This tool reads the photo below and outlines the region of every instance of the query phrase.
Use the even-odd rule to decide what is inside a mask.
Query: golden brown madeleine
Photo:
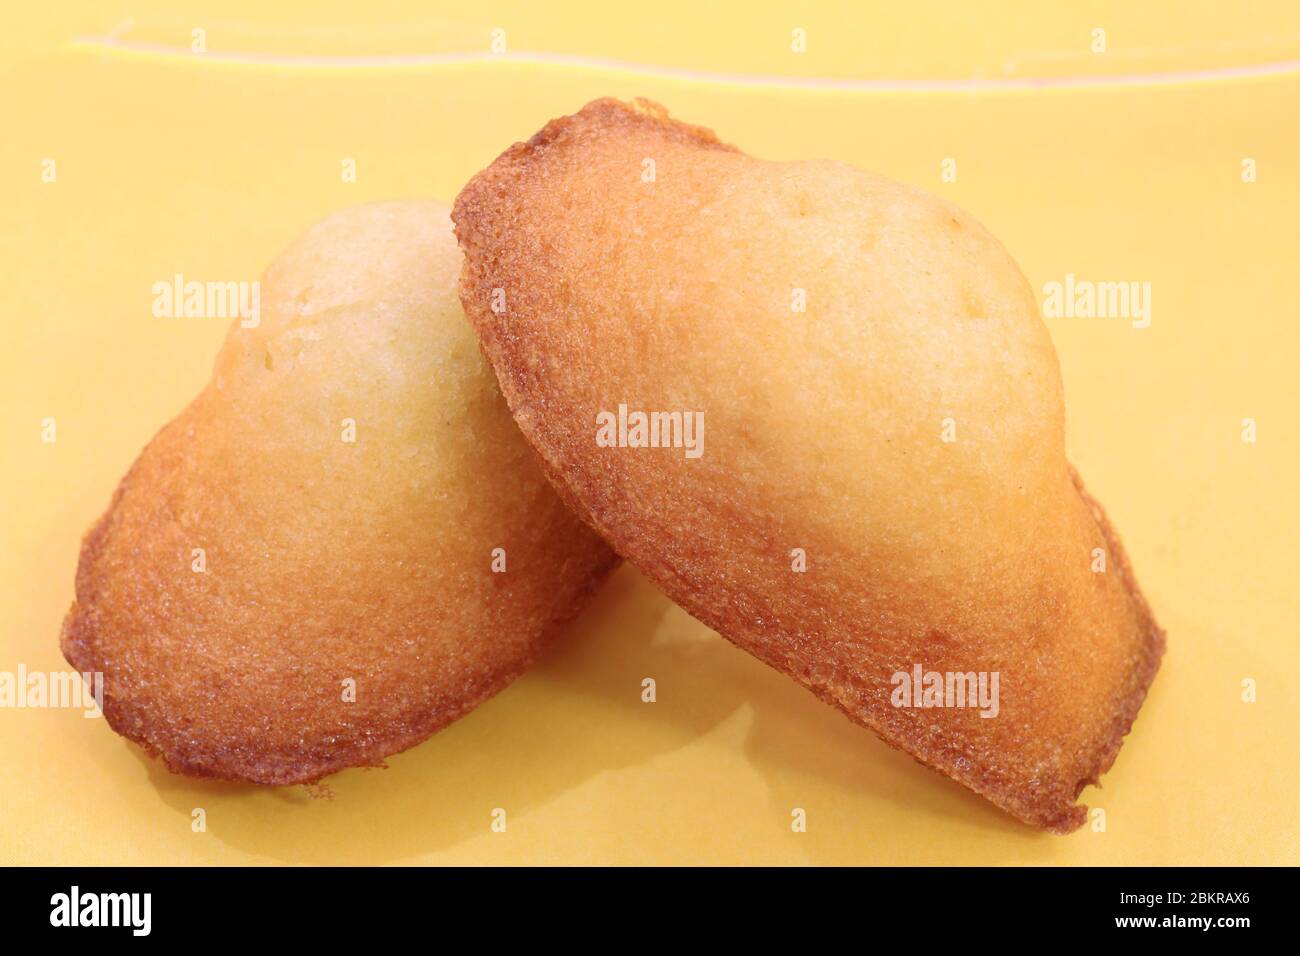
[[[1066,832],[1086,817],[1074,800],[1111,764],[1158,666],[1164,640],[1133,580],[1118,540],[1065,461],[1062,387],[1055,353],[1027,282],[999,243],[964,211],[917,190],[835,162],[770,163],[745,156],[702,129],[674,122],[654,103],[601,100],[512,147],[461,192],[452,214],[466,259],[460,294],[516,418],[570,502],[620,551],[692,614],[888,740],[1028,822]]]
[[[118,488],[110,509],[85,540],[61,646],[77,669],[105,673],[105,714],[111,726],[186,774],[280,784],[308,782],[345,767],[372,764],[419,742],[501,689],[525,668],[616,560],[604,543],[561,505],[511,418],[455,296],[460,259],[445,206],[427,201],[364,205],[330,217],[307,232],[272,265],[262,280],[260,325],[233,324],[207,387],[144,451]]]

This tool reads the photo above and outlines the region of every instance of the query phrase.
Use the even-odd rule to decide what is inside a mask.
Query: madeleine
[[[921,191],[833,161],[773,163],[748,157],[701,128],[673,121],[654,103],[600,100],[507,150],[457,197],[453,217],[466,259],[459,292],[515,417],[568,501],[617,549],[692,614],[895,745],[1032,824],[1067,832],[1086,817],[1076,799],[1112,762],[1158,667],[1164,639],[1139,592],[1117,536],[1065,460],[1063,390],[1053,347],[1027,282],[1001,245],[966,212]],[[624,407],[666,424],[669,440],[609,441],[609,421],[631,421]],[[686,454],[685,424],[696,414],[709,439],[699,455]],[[917,674],[939,674],[939,693],[896,693]],[[975,700],[958,699],[951,687],[974,688]]]
[[[345,767],[374,764],[419,742],[500,690],[532,661],[615,561],[612,551],[560,504],[511,418],[455,296],[460,257],[444,205],[414,202],[367,205],[336,214],[309,230],[272,265],[261,282],[261,323],[232,325],[209,385],[143,452],[119,486],[110,509],[85,539],[61,646],[77,670],[103,672],[107,721],[180,773],[274,784],[309,782]]]

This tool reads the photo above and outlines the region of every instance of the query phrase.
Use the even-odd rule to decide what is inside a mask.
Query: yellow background
[[[743,3],[729,10],[697,2],[463,5],[339,3],[266,11],[262,2],[17,6],[0,40],[0,670],[62,670],[57,631],[70,599],[79,541],[143,445],[206,381],[225,322],[151,317],[152,284],[179,271],[196,278],[251,279],[307,224],[344,205],[385,197],[453,197],[461,184],[510,143],[598,95],[646,95],[761,157],[837,157],[925,187],[964,204],[1003,240],[1037,288],[1065,277],[1152,282],[1153,325],[1140,331],[1117,319],[1049,319],[1065,376],[1071,456],[1121,532],[1170,647],[1162,669],[1113,770],[1082,799],[1107,811],[1107,830],[1057,837],[1034,832],[886,745],[679,612],[631,568],[623,568],[543,664],[488,704],[382,770],[348,770],[315,792],[189,781],[169,774],[99,722],[66,710],[0,710],[0,863],[172,863],[1294,863],[1300,860],[1297,719],[1300,413],[1300,7],[1280,2],[1216,13],[1211,5],[1003,3],[980,9],[933,3]],[[481,54],[463,61],[346,59],[456,53]],[[1252,76],[1205,72],[1286,61],[1292,66]],[[487,56],[491,28],[504,27],[509,56]],[[207,55],[188,54],[193,28],[207,29]],[[639,702],[644,676],[658,680],[658,703]],[[489,832],[492,808],[508,809],[507,833]],[[790,52],[793,28],[807,29],[808,53]],[[791,833],[791,808],[807,810],[807,833]],[[940,182],[942,158],[957,159],[957,182]],[[40,442],[43,418],[57,419],[57,443]],[[1090,52],[1092,28],[1106,29],[1107,53]],[[1241,702],[1242,679],[1258,681],[1258,703]],[[340,181],[343,158],[357,160],[358,183]],[[207,833],[190,831],[194,807],[207,810]],[[1242,419],[1258,421],[1258,442],[1241,441]],[[1258,182],[1241,182],[1244,157],[1257,160]],[[42,159],[56,159],[57,182],[40,181]]]

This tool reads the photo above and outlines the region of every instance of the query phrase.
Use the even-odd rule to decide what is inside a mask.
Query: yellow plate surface
[[[0,708],[0,863],[824,863],[1101,864],[1296,863],[1300,856],[1297,570],[1300,566],[1300,12],[1292,3],[1254,3],[1248,16],[1157,4],[996,4],[984,10],[930,3],[828,5],[658,3],[619,15],[620,4],[314,4],[302,10],[188,1],[17,7],[0,43],[0,671],[64,669],[56,635],[70,599],[79,540],[143,445],[206,381],[224,321],[153,318],[151,284],[174,275],[253,278],[303,227],[336,208],[381,197],[453,197],[461,184],[510,143],[594,97],[646,95],[761,157],[838,157],[954,198],[1003,239],[1036,287],[1066,278],[1152,283],[1150,327],[1119,319],[1048,319],[1065,376],[1071,456],[1119,529],[1170,645],[1163,669],[1114,769],[1082,799],[1105,810],[1106,827],[1062,838],[1036,833],[890,748],[678,611],[632,569],[624,568],[544,663],[484,707],[382,770],[344,772],[313,793],[184,781],[77,711]],[[658,703],[640,702],[640,680],[657,679]],[[506,833],[489,829],[495,807],[508,809]],[[790,831],[794,807],[807,811],[807,833]],[[206,810],[207,832],[192,832],[193,809]],[[46,418],[57,421],[57,442],[41,441]],[[343,182],[343,160],[356,160],[357,182]],[[1243,419],[1255,421],[1257,441],[1242,441]],[[1257,701],[1243,702],[1243,681],[1255,681]]]

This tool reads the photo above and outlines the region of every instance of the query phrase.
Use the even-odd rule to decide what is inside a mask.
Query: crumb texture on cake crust
[[[674,121],[656,104],[599,100],[509,149],[462,190],[452,213],[465,258],[459,293],[513,413],[563,495],[616,549],[696,617],[922,762],[954,778],[1026,822],[1065,833],[1086,819],[1077,795],[1111,765],[1155,674],[1164,644],[1115,533],[1064,458],[1064,402],[1056,356],[1027,281],[1001,245],[967,212],[920,190],[832,161],[765,163],[725,146],[709,131]],[[689,460],[679,449],[602,447],[595,442],[595,415],[618,408],[704,413],[704,454]],[[1000,709],[993,719],[970,707],[893,707],[894,675],[917,665],[928,672],[1000,674]],[[807,571],[792,571],[792,550],[806,554]]]
[[[72,606],[63,625],[62,652],[79,671],[103,671],[107,722],[181,773],[270,784],[306,783],[349,766],[378,765],[474,708],[523,671],[617,561],[612,551],[561,504],[514,424],[455,297],[460,260],[445,206],[430,201],[363,205],[331,216],[308,231],[269,268],[262,282],[262,315],[256,329],[232,325],[208,386],[140,455],[83,545]],[[505,551],[506,573],[491,571],[494,548]]]

